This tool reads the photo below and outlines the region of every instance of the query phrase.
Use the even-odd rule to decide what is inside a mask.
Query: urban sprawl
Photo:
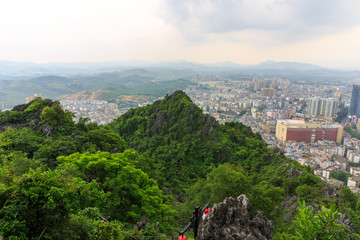
[[[360,130],[360,121],[356,121],[360,114],[360,85],[342,86],[323,85],[319,86],[292,83],[291,81],[277,78],[265,79],[254,78],[250,81],[235,81],[210,75],[205,76],[197,76],[192,79],[196,84],[185,90],[193,101],[197,105],[206,113],[217,119],[221,123],[232,121],[238,121],[250,127],[254,132],[258,132],[269,146],[282,151],[284,155],[303,165],[309,166],[315,174],[334,185],[341,187],[346,184],[356,193],[360,193],[360,140],[350,135],[344,128],[359,134]],[[75,113],[75,122],[81,117],[85,117],[99,124],[107,124],[130,108],[123,108],[120,99],[113,103],[97,100],[61,101],[62,107]],[[347,176],[347,181],[342,181],[335,179],[341,172]],[[136,103],[140,108],[156,100]],[[37,96],[31,96],[28,101]]]

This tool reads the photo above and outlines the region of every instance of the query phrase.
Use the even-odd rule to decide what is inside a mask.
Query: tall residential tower
[[[338,112],[338,100],[333,98],[318,98],[314,97],[316,98],[311,98],[307,100],[307,108],[306,110],[307,114],[315,116],[333,117],[337,117],[336,116]]]
[[[351,100],[350,109],[349,113],[352,115],[356,115],[358,118],[360,115],[360,86],[358,85],[353,85],[353,88]]]

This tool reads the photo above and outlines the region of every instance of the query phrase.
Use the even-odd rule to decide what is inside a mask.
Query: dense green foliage
[[[1,112],[0,117],[0,124],[19,124],[28,122],[31,118],[35,116],[38,110],[46,106],[51,103],[51,101],[46,99],[47,100],[42,100],[38,98],[26,105],[18,106],[11,111],[9,111]],[[18,108],[22,108],[24,107],[23,111],[19,111],[20,109]]]
[[[263,159],[271,155],[270,150],[262,153],[256,150],[266,149],[264,142],[247,127],[241,124],[229,123],[224,126],[217,124],[215,120],[207,115],[203,115],[201,110],[193,104],[189,98],[180,91],[160,101],[142,108],[132,109],[125,114],[114,121],[110,125],[116,133],[124,137],[128,144],[140,152],[145,153],[152,157],[153,163],[159,168],[151,168],[149,174],[157,179],[160,186],[169,188],[177,194],[182,193],[184,188],[190,184],[199,177],[204,177],[208,167],[227,162],[236,163],[243,159],[243,167],[248,168],[259,168],[262,163],[272,159]],[[250,164],[256,157],[259,165]]]
[[[346,187],[348,179],[351,175],[347,172],[341,171],[333,171],[330,173],[330,177],[331,177],[338,180],[343,182]]]
[[[345,127],[344,130],[346,132],[351,135],[351,136],[356,138],[359,139],[360,139],[360,133],[359,133],[355,131],[349,127]]]
[[[66,157],[59,157],[58,160],[63,163],[59,167],[66,167],[75,168],[77,175],[82,177],[82,179],[89,183],[96,182],[100,185],[102,190],[109,194],[106,213],[114,218],[124,222],[137,222],[144,214],[155,221],[159,221],[164,217],[173,214],[169,206],[163,204],[162,193],[154,180],[149,178],[147,174],[140,170],[135,168],[134,164],[138,155],[133,151],[127,150],[122,153],[116,153],[112,154],[107,152],[98,152],[94,154],[89,153],[81,154],[77,153]]]
[[[87,119],[80,119],[79,123],[74,123],[71,119],[72,113],[63,111],[59,104],[46,100],[37,99],[33,102],[19,107],[16,114],[24,116],[22,121],[13,121],[11,127],[7,126],[8,122],[3,122],[5,130],[0,133],[0,204],[2,208],[0,212],[0,235],[8,239],[70,239],[98,239],[132,239],[137,233],[133,230],[126,230],[138,221],[145,215],[155,221],[164,222],[156,231],[166,232],[170,229],[175,212],[169,205],[165,204],[166,200],[156,182],[136,166],[146,158],[132,150],[125,150],[126,146],[125,141],[108,127],[100,127],[95,124],[87,124]],[[115,221],[110,223],[98,221],[100,216],[111,216]],[[0,113],[0,117],[9,116],[8,112]],[[145,231],[153,231],[151,227]],[[29,122],[35,123],[30,126]]]
[[[358,239],[360,236],[341,225],[337,223],[340,217],[339,211],[336,209],[335,205],[331,205],[330,209],[328,209],[323,206],[315,214],[309,206],[306,206],[305,201],[301,201],[297,210],[297,214],[293,221],[294,234],[282,233],[278,233],[272,237],[276,239],[289,240],[289,239],[296,240],[306,240],[311,239],[318,240],[327,240],[334,239],[343,240]]]
[[[178,218],[179,222],[185,223],[189,218],[195,205],[201,205],[209,201],[216,203],[228,196],[235,197],[242,193],[246,194],[254,206],[254,209],[260,211],[274,221],[277,227],[275,231],[291,231],[282,214],[286,214],[282,209],[284,200],[294,195],[308,203],[318,205],[322,204],[328,206],[339,199],[323,197],[326,187],[322,181],[311,173],[308,168],[299,165],[295,162],[283,157],[281,152],[267,148],[259,135],[252,132],[248,127],[235,122],[219,125],[210,117],[202,114],[201,110],[195,106],[183,92],[176,92],[163,100],[142,108],[132,109],[111,123],[110,127],[119,135],[123,136],[129,146],[144,154],[149,155],[152,161],[139,167],[155,179],[161,187],[174,195],[175,199],[172,204],[184,218]],[[288,173],[297,168],[300,174],[289,175]],[[340,210],[349,211],[349,209],[342,206]],[[352,205],[351,209],[358,209]],[[295,209],[290,209],[286,211],[295,211]]]
[[[253,206],[253,211],[259,211],[275,222],[274,239],[301,239],[300,229],[310,228],[314,235],[321,228],[332,234],[350,239],[352,234],[345,228],[332,225],[336,211],[329,206],[336,205],[337,211],[347,213],[355,229],[360,231],[360,204],[358,198],[347,188],[340,189],[337,196],[326,194],[329,187],[311,173],[310,169],[284,157],[280,150],[267,148],[260,135],[253,133],[249,127],[234,122],[221,125],[194,105],[185,93],[178,91],[162,100],[141,108],[130,110],[107,126],[102,127],[82,119],[77,123],[71,121],[71,113],[62,110],[56,102],[38,99],[30,104],[20,106],[12,111],[0,113],[0,127],[5,130],[0,133],[0,225],[0,234],[7,239],[70,239],[116,239],[137,239],[146,234],[157,235],[176,234],[184,223],[188,222],[195,206],[208,202],[217,203],[230,196],[235,197],[243,193],[247,195]],[[145,215],[152,221],[142,230],[135,230],[131,227]],[[301,205],[296,216],[297,199],[313,207],[313,212]],[[112,216],[113,222],[99,222],[99,216]],[[315,219],[329,219],[331,225],[325,225]],[[11,123],[4,121],[13,115],[22,117],[14,117]],[[321,210],[322,206],[331,210]]]
[[[71,112],[67,110],[64,112],[60,105],[60,103],[58,103],[51,107],[46,106],[48,107],[43,108],[40,118],[45,124],[47,124],[58,133],[61,135],[66,135],[72,132],[73,130],[74,124],[71,118],[75,116],[72,112]]]

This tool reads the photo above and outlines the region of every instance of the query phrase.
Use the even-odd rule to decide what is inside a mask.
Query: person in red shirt
[[[187,237],[183,235],[179,236],[178,240],[187,240]]]
[[[210,210],[210,208],[206,208],[203,213],[202,219],[204,220],[206,216]]]

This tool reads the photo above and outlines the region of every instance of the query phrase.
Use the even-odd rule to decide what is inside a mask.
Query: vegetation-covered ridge
[[[359,200],[347,188],[340,190],[326,184],[312,174],[309,168],[300,165],[296,162],[284,157],[280,150],[268,148],[259,134],[253,133],[250,128],[242,124],[234,122],[221,125],[211,117],[202,113],[201,109],[196,106],[184,92],[178,91],[162,100],[141,108],[132,109],[112,122],[109,126],[126,140],[127,144],[141,153],[149,156],[151,160],[140,165],[141,169],[157,180],[160,187],[168,194],[172,193],[175,199],[172,205],[184,218],[179,218],[178,222],[184,223],[190,216],[195,205],[203,205],[209,200],[214,203],[220,202],[227,196],[238,197],[242,192],[248,196],[256,211],[260,211],[275,222],[275,236],[280,235],[285,232],[296,234],[293,225],[289,224],[295,215],[299,199],[304,200],[316,209],[323,205],[328,207],[332,204],[336,204],[344,212],[350,213],[355,225],[358,208],[353,204]],[[355,201],[349,205],[340,203]]]
[[[142,233],[131,229],[133,225],[145,215],[154,221],[153,225],[148,227],[151,232],[156,221],[163,222],[156,230],[163,233],[170,229],[170,224],[175,211],[171,209],[154,179],[150,177],[136,166],[144,157],[132,150],[127,148],[124,140],[107,127],[101,127],[92,123],[87,123],[87,119],[81,119],[77,124],[72,121],[72,113],[63,111],[59,103],[48,100],[37,99],[31,103],[15,107],[12,111],[0,112],[1,127],[0,138],[0,235],[7,239],[131,239]],[[113,222],[100,222],[100,217],[112,216]]]
[[[307,239],[301,236],[309,229],[320,239],[324,236],[336,239],[356,239],[356,234],[360,229],[360,206],[358,198],[348,188],[338,189],[324,183],[311,173],[310,169],[284,157],[279,149],[269,149],[258,134],[252,132],[250,128],[239,123],[233,122],[221,125],[198,108],[184,92],[179,91],[145,107],[130,110],[107,126],[101,127],[82,118],[77,124],[71,120],[72,113],[62,110],[58,102],[38,99],[28,104],[19,106],[10,111],[0,113],[0,198],[0,235],[8,239],[70,239],[115,239],[140,239],[143,235],[158,236],[176,234],[190,219],[194,206],[203,205],[208,201],[219,203],[225,198],[246,194],[253,206],[253,211],[259,211],[274,222],[275,228],[272,239]],[[145,228],[134,230],[133,226],[143,216],[149,217],[150,223]],[[100,217],[112,216],[113,222],[100,222]],[[304,203],[297,212],[299,200]],[[326,218],[331,218],[331,225],[326,224]],[[347,213],[338,217],[337,213]]]

